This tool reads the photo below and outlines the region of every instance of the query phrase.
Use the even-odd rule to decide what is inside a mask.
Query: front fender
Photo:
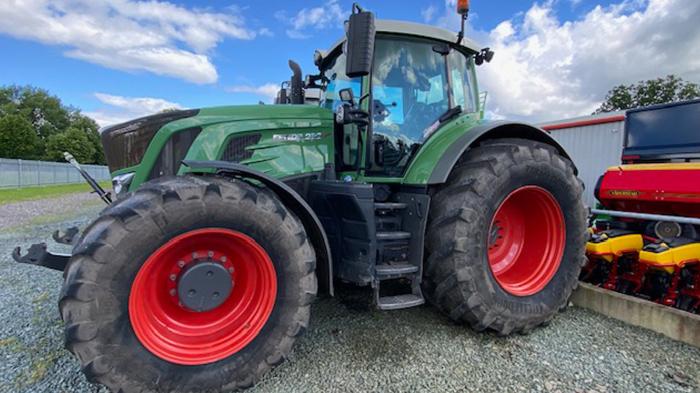
[[[308,203],[295,191],[283,182],[266,174],[241,164],[224,161],[202,161],[184,160],[183,165],[189,168],[189,172],[205,172],[213,170],[219,175],[228,176],[238,176],[259,181],[272,190],[289,209],[301,220],[316,252],[317,262],[316,272],[319,282],[320,289],[333,296],[334,292],[333,285],[333,276],[331,251],[327,236],[320,221]]]

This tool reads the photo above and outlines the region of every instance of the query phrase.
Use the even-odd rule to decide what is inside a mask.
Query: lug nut
[[[227,261],[227,257],[226,256],[222,256],[220,260],[222,262],[220,263],[225,263]]]
[[[177,277],[175,274],[171,274],[169,278],[170,278],[171,281],[176,281]]]
[[[195,252],[192,253],[192,258],[195,259],[197,258],[197,253]]]
[[[228,269],[229,273],[234,273],[234,269],[233,267],[229,267]]]
[[[169,292],[171,296],[175,296],[176,295],[176,291],[175,289],[171,289]]]
[[[209,258],[212,258],[214,256],[214,252],[212,251],[208,251],[208,254],[207,254]]]
[[[177,267],[183,268],[185,266],[185,262],[181,260],[179,261],[178,261],[177,265],[179,266]]]

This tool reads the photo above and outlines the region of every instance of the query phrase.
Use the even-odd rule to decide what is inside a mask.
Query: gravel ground
[[[671,340],[650,331],[633,327],[573,306],[557,317],[551,324],[528,335],[503,338],[487,333],[476,333],[463,326],[456,326],[430,307],[388,312],[351,310],[336,299],[321,299],[314,305],[310,329],[298,343],[290,359],[248,392],[435,391],[578,392],[700,392],[700,350]],[[85,225],[102,207],[94,196],[78,194],[72,196],[0,206],[0,359],[0,392],[107,392],[86,382],[76,361],[63,348],[62,325],[56,308],[61,279],[61,273],[11,263],[10,252],[15,245],[49,240],[52,230],[72,225]],[[53,250],[65,250],[54,244]]]

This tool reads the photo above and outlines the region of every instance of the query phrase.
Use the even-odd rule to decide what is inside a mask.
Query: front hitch
[[[16,247],[11,254],[15,262],[45,267],[55,270],[63,271],[65,268],[72,254],[56,253],[48,252],[46,243],[38,243],[30,246],[25,255],[21,254],[21,247]],[[70,227],[62,231],[58,230],[54,232],[52,236],[55,241],[60,244],[70,245],[74,245],[78,238],[79,231],[79,227]]]
[[[62,244],[69,245],[74,245],[75,241],[77,240],[77,236],[79,232],[79,227],[69,227],[63,231],[63,233],[59,230],[55,231],[52,236],[55,242]]]
[[[70,254],[54,253],[48,251],[46,243],[38,243],[32,245],[28,250],[26,255],[21,255],[21,247],[16,247],[12,253],[12,257],[16,262],[44,267],[63,272],[71,256]]]
[[[17,246],[12,252],[12,256],[15,262],[45,267],[63,272],[72,254],[56,253],[48,252],[46,243],[38,243],[30,246],[25,255],[21,254],[21,247]],[[81,175],[105,203],[109,205],[112,201],[110,193],[104,190],[99,184],[77,161],[71,154],[65,152],[64,157]],[[52,238],[58,243],[68,245],[72,245],[78,240],[79,229],[76,227],[70,227],[62,232],[58,230],[53,233]]]

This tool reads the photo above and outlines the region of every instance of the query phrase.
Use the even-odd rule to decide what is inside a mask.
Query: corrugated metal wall
[[[623,135],[624,121],[618,121],[609,123],[588,125],[552,130],[551,134],[566,150],[572,158],[579,171],[579,176],[585,184],[586,188],[584,196],[585,203],[591,207],[595,206],[594,188],[598,179],[608,167],[620,164],[623,141]],[[565,123],[561,121],[556,123]]]

